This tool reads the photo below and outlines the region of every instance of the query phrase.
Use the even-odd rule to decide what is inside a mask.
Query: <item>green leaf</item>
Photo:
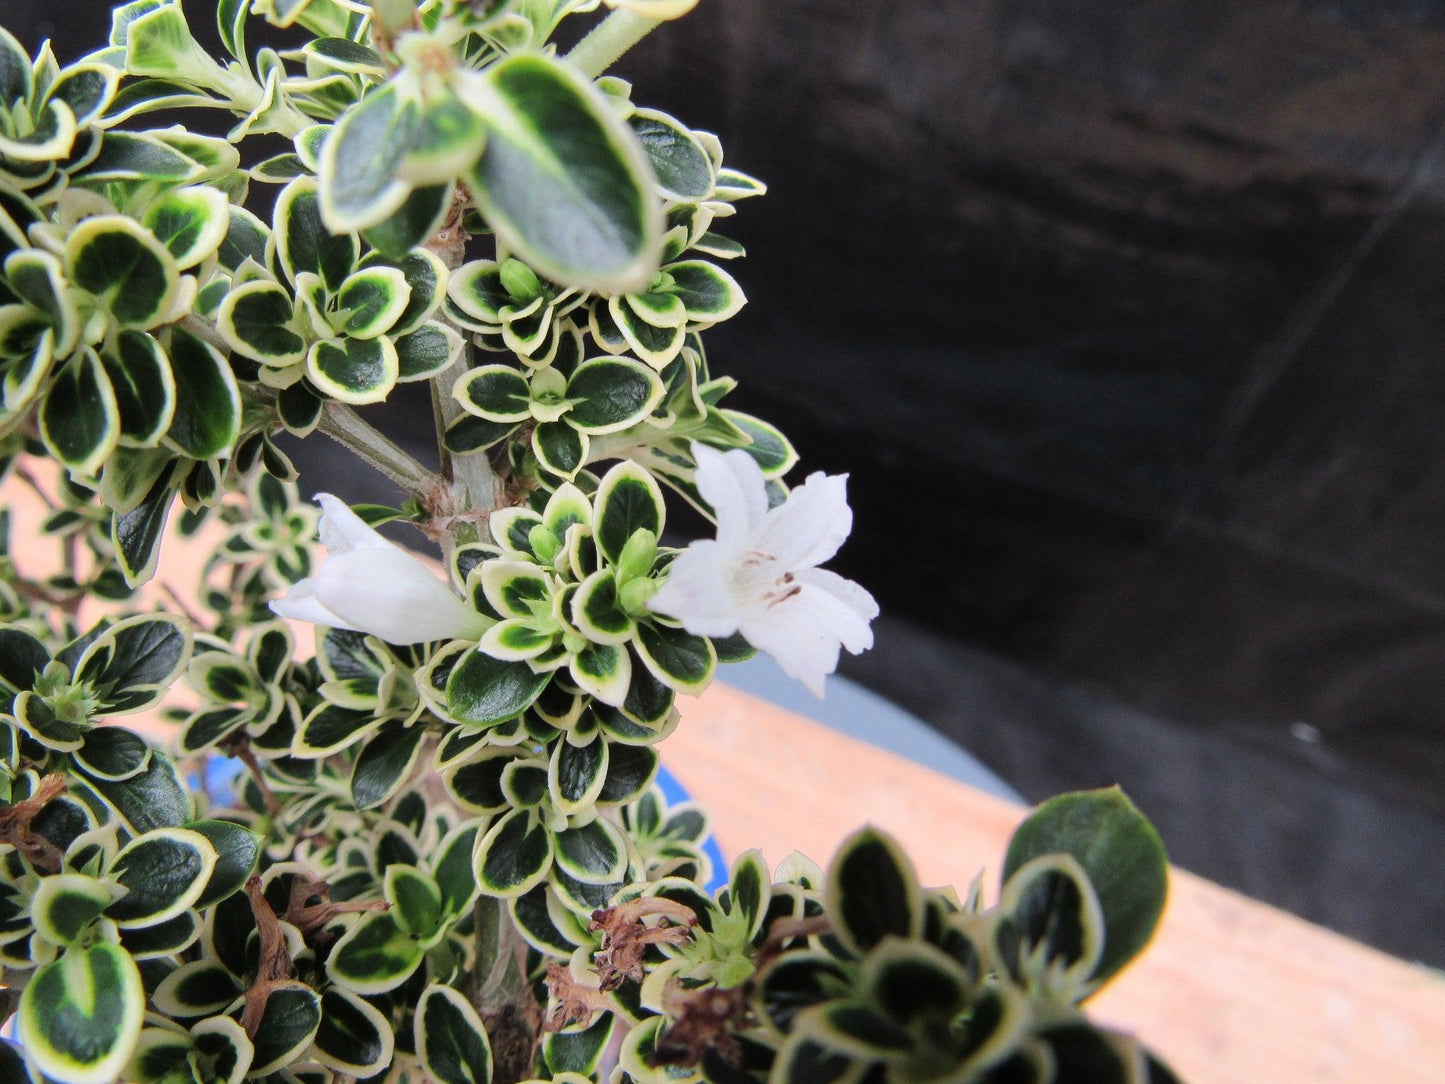
[[[105,134],[99,154],[85,171],[84,180],[88,187],[119,181],[159,181],[177,185],[187,184],[202,179],[207,172],[199,163],[155,136],[138,133],[112,131]]]
[[[414,1016],[414,1045],[425,1074],[437,1084],[490,1084],[492,1077],[492,1056],[487,1032],[476,1011],[462,995],[450,987],[432,984],[422,994]]]
[[[83,746],[72,754],[81,768],[94,777],[117,781],[129,778],[144,770],[151,754],[150,748],[140,736],[122,727],[95,727],[86,733]]]
[[[842,843],[828,871],[825,906],[838,936],[854,951],[866,952],[889,935],[912,939],[921,933],[923,919],[922,895],[912,865],[892,837],[870,827],[854,833]]]
[[[600,795],[608,777],[609,755],[609,743],[604,740],[595,740],[584,746],[577,746],[565,741],[556,742],[549,759],[547,778],[548,788],[553,805],[560,811],[571,816],[591,806]]]
[[[73,873],[64,873],[41,878],[30,902],[31,919],[38,934],[54,945],[71,946],[95,919],[99,918],[115,897],[111,888],[95,878]]]
[[[472,858],[481,827],[481,821],[471,821],[458,826],[444,837],[433,860],[433,870],[436,882],[442,894],[442,906],[448,915],[460,915],[471,905],[478,891],[472,868]]]
[[[438,323],[429,323],[409,334],[393,339],[398,358],[398,380],[402,382],[426,379],[441,373],[461,354],[464,344],[460,336],[450,328]]]
[[[617,828],[600,817],[587,824],[569,828],[554,836],[555,860],[558,867],[583,884],[613,884],[624,879],[627,869],[627,856],[626,845]]]
[[[673,118],[655,110],[635,109],[627,121],[638,138],[656,175],[659,187],[666,198],[676,201],[695,201],[705,199],[713,193],[714,177],[712,161],[704,148],[688,130]]]
[[[421,963],[424,955],[421,945],[401,927],[391,911],[366,915],[354,925],[336,942],[326,963],[326,972],[333,982],[355,993],[368,996],[392,990],[407,980]]]
[[[224,193],[212,187],[193,187],[168,192],[154,200],[147,209],[142,222],[172,255],[179,269],[184,270],[194,267],[215,253],[228,233],[230,226],[229,204]]]
[[[17,101],[24,102],[32,98],[34,85],[30,55],[16,38],[0,26],[0,99],[8,107]]]
[[[318,390],[335,400],[356,406],[383,401],[396,384],[399,374],[399,360],[395,347],[389,339],[383,336],[368,340],[350,338],[319,341],[312,346],[307,358],[307,375]]]
[[[471,369],[459,379],[453,390],[453,397],[467,412],[488,420],[501,423],[523,422],[531,416],[531,394],[528,382],[524,375],[510,366],[499,364],[490,364]]]
[[[175,496],[171,480],[174,475],[174,465],[168,464],[141,501],[128,511],[113,514],[110,527],[111,540],[127,584],[134,587],[149,580],[154,573],[168,513]],[[113,469],[107,469],[107,478],[115,473]]]
[[[304,721],[293,741],[293,754],[307,759],[315,759],[335,754],[370,735],[380,724],[374,712],[349,709],[326,703],[318,705]]]
[[[1124,1084],[1138,1080],[1136,1067],[1141,1059],[1133,1045],[1127,1038],[1106,1033],[1084,1023],[1071,1023],[1047,1029],[1040,1036],[1047,1045],[1054,1071],[1053,1080],[1061,1083],[1077,1081],[1093,1084]]]
[[[137,837],[125,846],[111,863],[110,877],[128,891],[107,909],[107,915],[122,927],[157,925],[193,906],[200,898],[218,861],[217,852],[206,837],[199,832],[183,829],[159,829]]]
[[[795,1018],[794,1029],[796,1034],[804,1035],[827,1048],[864,1061],[896,1061],[912,1052],[914,1040],[908,1031],[875,1006],[865,1001],[837,999],[803,1011]]]
[[[88,346],[58,372],[42,405],[39,416],[41,436],[48,450],[72,471],[92,477],[115,449],[121,434],[121,417],[116,397],[98,356]]]
[[[848,988],[848,976],[838,961],[828,955],[807,951],[791,951],[776,959],[762,970],[756,982],[757,1002],[766,1021],[782,1033],[790,1032],[792,1020],[799,1011],[831,999],[840,990]]]
[[[154,445],[172,424],[176,403],[175,383],[168,358],[157,342],[148,334],[127,330],[118,335],[115,351],[105,351],[100,357],[108,382],[116,399],[120,421],[120,441],[141,446]]]
[[[36,679],[50,661],[50,651],[28,631],[17,626],[0,627],[0,681],[14,691],[29,690]]]
[[[413,866],[393,863],[387,867],[384,876],[384,897],[391,905],[399,928],[412,936],[425,940],[435,933],[444,916],[441,890],[430,876]]]
[[[88,645],[75,666],[76,678],[90,682],[101,695],[100,707],[109,714],[122,714],[143,710],[158,702],[190,660],[192,643],[188,629],[182,619],[163,614],[144,614],[122,620],[107,628]]]
[[[315,990],[298,982],[285,982],[273,987],[253,1039],[254,1053],[250,1075],[259,1077],[275,1071],[295,1061],[313,1042],[321,1024],[321,999]]]
[[[345,230],[332,232],[323,222],[316,180],[304,177],[291,182],[278,197],[273,218],[276,225],[277,255],[289,278],[296,284],[299,273],[308,272],[318,275],[331,293],[339,291],[353,270],[360,255],[359,242],[354,234]]]
[[[514,718],[532,704],[551,680],[551,673],[534,673],[525,662],[506,662],[494,659],[477,648],[471,648],[451,672],[446,689],[447,715],[462,725],[490,727]]]
[[[692,260],[668,265],[667,272],[674,280],[673,293],[686,307],[688,319],[694,323],[717,323],[734,315],[746,304],[746,298],[737,283],[730,275],[706,261]]]
[[[608,763],[604,785],[596,799],[597,805],[614,806],[638,800],[652,784],[656,776],[660,761],[657,751],[648,745],[632,745],[608,741]]]
[[[217,820],[202,820],[189,823],[186,828],[206,837],[218,855],[218,861],[195,904],[197,909],[205,909],[225,899],[241,889],[257,865],[262,841],[258,835],[233,822]]]
[[[567,383],[566,397],[576,401],[567,416],[568,423],[588,433],[599,434],[617,432],[636,424],[651,414],[663,397],[664,385],[655,372],[636,361],[617,357],[600,357],[586,362],[577,368]]]
[[[347,314],[344,329],[345,334],[353,338],[364,339],[374,338],[390,329],[406,309],[410,299],[411,289],[405,275],[400,269],[387,267],[371,267],[353,273],[341,286],[337,299],[341,311]]]
[[[256,361],[279,367],[297,363],[305,358],[308,343],[293,328],[294,307],[290,293],[273,282],[257,280],[240,285],[227,294],[217,313],[217,329],[232,349]]]
[[[193,1025],[190,1030],[190,1038],[199,1054],[209,1063],[215,1084],[241,1084],[254,1059],[255,1048],[237,1020],[223,1016],[212,1016]]]
[[[372,808],[393,795],[409,777],[416,764],[424,734],[422,730],[393,725],[383,730],[367,742],[358,755],[352,772],[351,791],[353,801],[358,809]]]
[[[755,849],[744,852],[735,861],[729,877],[728,898],[729,910],[738,912],[747,918],[749,939],[757,936],[767,915],[768,905],[771,898],[771,880],[769,871],[761,852]]]
[[[611,569],[601,569],[586,578],[572,597],[570,617],[574,625],[590,640],[597,643],[622,644],[632,638],[634,631],[633,619],[623,610],[618,598],[616,576]]]
[[[120,73],[107,65],[82,63],[72,65],[64,69],[46,94],[47,99],[63,101],[70,109],[78,126],[84,126],[96,120],[106,109],[114,97],[119,83]]]
[[[543,469],[567,479],[573,479],[586,461],[590,441],[585,433],[581,432],[565,421],[542,422],[534,428],[531,445]]]
[[[386,84],[373,91],[343,114],[324,145],[320,162],[319,187],[322,214],[330,229],[337,232],[359,231],[380,225],[403,206],[412,187],[396,175],[396,149],[409,138],[410,120],[394,84]]]
[[[691,634],[680,628],[675,628],[655,622],[647,622],[638,626],[635,647],[639,657],[657,680],[679,692],[697,695],[710,684],[716,670],[716,654],[708,638]]]
[[[612,467],[600,482],[596,496],[597,543],[604,557],[613,564],[619,560],[628,542],[637,530],[647,530],[660,538],[665,518],[665,509],[661,491],[653,477],[643,468],[629,460]]]
[[[478,883],[485,894],[504,898],[520,896],[545,878],[551,866],[553,857],[551,836],[536,820],[535,810],[516,809],[501,817],[489,830],[478,844],[475,856],[475,867]]]
[[[414,185],[440,185],[452,180],[475,162],[482,152],[486,136],[482,117],[447,88],[439,87],[425,102],[413,105],[403,156],[398,167],[399,174]]]
[[[89,778],[90,784],[135,833],[142,833],[161,828],[177,827],[192,817],[191,801],[177,767],[169,758],[153,754],[144,772],[120,782]]]
[[[406,197],[397,209],[379,222],[363,230],[363,238],[378,252],[391,259],[401,259],[435,235],[445,222],[453,203],[454,183],[446,183],[415,188]]]
[[[73,351],[80,329],[80,318],[74,293],[66,285],[62,266],[57,258],[44,250],[21,249],[9,254],[4,263],[4,279],[14,294],[26,303],[41,312],[54,330],[54,347],[56,356],[65,357]],[[14,399],[7,391],[7,399]]]
[[[19,1038],[28,1056],[46,1076],[72,1084],[111,1084],[129,1060],[139,1039],[146,1001],[138,968],[129,955],[117,945],[100,941],[87,948],[71,947],[57,960],[36,970],[25,986],[19,1004]]]
[[[608,301],[607,310],[614,324],[628,346],[647,364],[660,370],[674,360],[680,353],[686,340],[685,307],[674,298],[675,308],[682,311],[682,319],[668,325],[661,325],[642,317],[629,297],[617,296]]]
[[[967,1007],[974,982],[972,977],[955,961],[941,950],[927,943],[892,940],[880,944],[868,956],[863,965],[863,981],[874,1004],[885,1007],[892,1018],[906,1024],[931,1020],[946,1027]]]
[[[394,1055],[394,1036],[391,1025],[381,1012],[357,995],[346,990],[333,987],[323,992],[321,1003],[321,1021],[316,1034],[314,1053],[318,1060],[337,1072],[356,1078],[366,1078],[379,1073],[390,1065]]]
[[[1022,985],[1042,985],[1052,992],[1078,992],[1095,970],[1104,948],[1104,922],[1100,905],[1080,865],[1068,854],[1052,854],[1035,857],[1012,874],[1004,887],[999,910],[1008,918],[1000,923],[997,933],[999,955]]]
[[[475,103],[489,127],[485,149],[468,177],[473,195],[489,225],[525,262],[553,281],[591,290],[625,291],[641,287],[656,270],[661,229],[661,213],[651,192],[652,174],[635,136],[619,121],[599,92],[563,63],[536,54],[507,57],[486,71],[487,102]]]
[[[180,278],[176,262],[170,252],[138,222],[117,215],[99,215],[84,220],[72,230],[66,244],[66,269],[69,280],[95,297],[122,327],[148,328],[160,322],[169,311]]]
[[[162,922],[141,927],[131,927],[120,930],[120,944],[138,961],[170,957],[184,951],[198,940],[200,933],[200,921],[195,911],[187,909]]]
[[[543,1039],[542,1052],[547,1068],[551,1071],[553,1080],[559,1080],[562,1073],[576,1073],[588,1078],[595,1072],[611,1040],[617,1018],[609,1013],[602,1013],[594,1023],[580,1030],[548,1033]]]
[[[605,704],[616,706],[625,701],[632,675],[631,656],[624,648],[606,644],[589,644],[583,649],[570,657],[568,667],[569,676],[576,685]]]
[[[727,408],[718,412],[730,423],[752,439],[752,443],[744,446],[744,450],[758,463],[767,479],[780,479],[798,462],[798,455],[789,441],[778,429],[752,416]]]
[[[183,964],[162,980],[152,995],[157,1009],[172,1016],[203,1016],[228,1006],[241,992],[241,983],[228,970],[211,960],[200,960],[195,963]]]
[[[1158,924],[1167,898],[1168,861],[1156,830],[1118,787],[1058,796],[1040,805],[1020,826],[1011,840],[1003,870],[1005,880],[1034,858],[1053,853],[1070,854],[1082,868],[1101,906],[1105,930],[1104,950],[1092,977],[1100,984],[1114,975],[1147,944]]]
[[[218,259],[222,266],[234,273],[248,258],[263,267],[266,262],[266,251],[270,230],[254,213],[233,205],[228,208],[229,225],[225,238],[218,249]]]
[[[502,281],[500,264],[490,260],[472,260],[452,273],[447,284],[447,296],[464,314],[483,325],[500,326],[503,321],[500,310],[512,304],[512,298]]]
[[[777,1054],[777,1061],[769,1075],[771,1084],[843,1084],[847,1081],[857,1080],[858,1064],[848,1055],[832,1051],[800,1032],[793,1032]]]
[[[166,435],[167,442],[185,455],[197,460],[228,455],[239,434],[242,410],[239,387],[230,366],[214,348],[198,337],[176,328],[171,335],[169,351],[176,388],[176,407],[171,425]]]

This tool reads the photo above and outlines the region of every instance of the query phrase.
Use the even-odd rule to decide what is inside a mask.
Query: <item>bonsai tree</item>
[[[726,162],[717,137],[636,102],[611,63],[693,1],[534,0],[221,0],[214,9],[225,57],[206,52],[175,0],[136,0],[115,9],[108,42],[73,64],[0,33],[0,458],[11,485],[31,484],[45,500],[59,571],[26,575],[0,545],[0,1018],[15,1016],[14,1040],[0,1044],[0,1080],[94,1084],[623,1082],[1165,1082],[1174,1077],[1131,1038],[1091,1025],[1079,1007],[1147,942],[1165,902],[1165,855],[1150,825],[1117,790],[1065,796],[1036,809],[1012,840],[997,885],[926,889],[893,839],[863,827],[822,868],[798,854],[771,870],[754,850],[713,871],[702,811],[660,797],[656,745],[723,664],[763,651],[819,694],[841,651],[868,649],[877,606],[864,588],[822,568],[852,529],[844,478],[816,473],[790,487],[796,452],[775,426],[725,405],[734,381],[711,370],[703,335],[744,306],[727,219],[765,186]],[[405,490],[400,506],[299,500],[295,467],[276,438],[322,432]],[[430,384],[439,466],[419,463],[355,411],[410,381]],[[192,604],[145,587],[184,545],[209,548]],[[665,517],[680,500],[714,521],[717,535],[675,547]],[[408,524],[441,548],[439,565],[413,555],[375,530]],[[574,16],[596,24],[564,55],[552,35]]]

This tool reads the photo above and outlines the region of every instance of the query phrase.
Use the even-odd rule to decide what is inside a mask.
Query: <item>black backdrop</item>
[[[1401,950],[1445,957],[1445,940],[1417,922],[1445,892],[1435,855],[1445,815],[1442,650],[1445,645],[1445,365],[1445,10],[1427,0],[1161,0],[1085,5],[1055,0],[704,0],[690,17],[653,35],[621,65],[642,99],[723,136],[729,162],[766,178],[773,190],[727,225],[752,254],[735,268],[753,303],[711,337],[719,367],[741,378],[740,401],[786,428],[811,466],[851,471],[858,527],[838,566],[872,587],[888,614],[927,631],[897,627],[855,671],[968,741],[1028,792],[1117,778],[1151,796],[1177,854],[1197,868]],[[947,680],[988,659],[1187,732],[1208,745],[1180,767],[1081,742],[1122,730],[971,716],[954,700],[979,686]],[[30,46],[49,33],[66,57],[99,40],[105,4],[6,0],[0,16]],[[1279,793],[1226,796],[1195,775],[1243,773]],[[1375,854],[1322,857],[1366,817]],[[1325,899],[1375,892],[1378,912],[1405,909],[1394,925]],[[920,642],[937,658],[933,684],[909,680]],[[1392,864],[1401,884],[1336,886]],[[1317,814],[1333,793],[1370,806],[1338,805],[1333,826]],[[1066,756],[1033,755],[1043,735],[1065,743]],[[404,409],[395,423],[423,439]],[[1215,822],[1235,843],[1207,839]]]

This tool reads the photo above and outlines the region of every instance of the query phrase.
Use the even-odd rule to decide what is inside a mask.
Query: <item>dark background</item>
[[[767,179],[772,190],[722,226],[752,253],[733,267],[752,304],[708,338],[717,368],[741,378],[737,401],[783,426],[812,468],[851,472],[857,528],[836,567],[872,588],[884,609],[876,650],[845,668],[956,738],[1031,799],[1068,787],[1120,782],[1157,821],[1179,864],[1401,954],[1444,965],[1445,723],[1445,365],[1445,9],[1426,1],[1149,0],[1081,5],[1067,0],[704,0],[692,15],[653,34],[617,68],[636,83],[634,98],[722,136],[730,163]],[[101,42],[107,5],[6,0],[0,19],[30,47],[49,34],[65,58]],[[428,440],[429,412],[419,399],[394,410],[392,424],[419,447]],[[187,3],[195,22],[208,23],[209,4]]]

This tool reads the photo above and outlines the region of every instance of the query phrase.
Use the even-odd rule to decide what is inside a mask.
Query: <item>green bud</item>
[[[406,31],[417,26],[416,8],[413,0],[370,0],[376,23],[389,37],[395,37]]]
[[[647,603],[659,589],[659,582],[646,578],[632,580],[620,586],[618,593],[619,604],[628,615],[635,615],[645,611]]]
[[[552,531],[543,524],[535,524],[528,533],[528,541],[533,551],[540,560],[549,563],[553,561],[562,548],[560,542]]]
[[[635,531],[629,538],[618,558],[616,569],[619,583],[625,584],[629,581],[646,577],[651,572],[657,551],[657,535],[649,529],[642,528]]]
[[[541,282],[536,274],[525,264],[514,258],[509,258],[501,265],[499,273],[502,285],[514,300],[528,302],[542,294]]]

